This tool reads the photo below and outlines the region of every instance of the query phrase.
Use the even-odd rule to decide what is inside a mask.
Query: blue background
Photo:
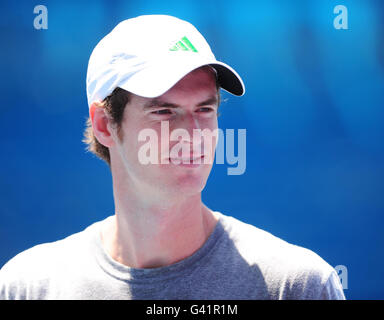
[[[39,243],[57,240],[78,231],[114,212],[110,173],[107,166],[85,150],[82,140],[84,125],[88,112],[85,87],[86,69],[90,53],[99,40],[122,20],[143,14],[171,14],[191,22],[205,35],[217,58],[232,65],[244,79],[247,91],[245,96],[238,98],[225,93],[219,121],[220,128],[247,129],[247,166],[245,174],[238,176],[227,176],[227,165],[215,165],[203,195],[203,201],[211,208],[236,217],[268,231],[288,241],[313,250],[333,266],[344,265],[348,270],[348,288],[344,291],[348,299],[384,299],[383,221],[384,205],[384,5],[382,1],[321,0],[311,1],[195,1],[89,1],[1,2],[0,101],[0,266],[21,251]],[[48,30],[35,30],[33,7],[42,3],[48,7]],[[335,30],[333,8],[340,3],[348,8],[348,30]]]

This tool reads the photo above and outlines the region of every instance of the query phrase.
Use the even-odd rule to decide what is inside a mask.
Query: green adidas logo
[[[197,50],[192,44],[186,36],[185,36],[173,46],[168,50],[173,51],[180,51],[178,50],[187,51],[198,52]]]

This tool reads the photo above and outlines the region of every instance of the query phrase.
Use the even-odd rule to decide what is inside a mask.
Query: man
[[[336,271],[312,251],[288,243],[264,231],[209,208],[202,203],[201,195],[211,170],[217,139],[215,133],[210,141],[196,131],[217,132],[217,114],[220,87],[235,95],[244,95],[244,87],[240,76],[227,65],[216,60],[204,38],[191,24],[170,16],[154,15],[134,18],[122,22],[96,46],[90,58],[87,76],[87,91],[90,115],[86,136],[89,149],[108,163],[112,174],[115,209],[115,215],[94,224],[83,231],[56,242],[39,245],[19,254],[5,265],[0,272],[0,298],[5,299],[345,299]],[[157,138],[147,142],[150,132]],[[144,147],[152,156],[149,162]],[[172,137],[177,130],[181,134]]]

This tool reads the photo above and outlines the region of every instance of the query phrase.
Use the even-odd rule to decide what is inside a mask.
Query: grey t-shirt
[[[38,245],[19,254],[9,261],[0,271],[0,299],[173,299],[210,299],[214,300],[261,299],[345,299],[341,283],[334,269],[320,257],[312,251],[286,242],[258,228],[217,212],[219,220],[213,231],[203,246],[186,259],[165,267],[142,269],[131,268],[114,261],[103,248],[100,233],[102,221],[94,223],[83,231],[55,242]]]

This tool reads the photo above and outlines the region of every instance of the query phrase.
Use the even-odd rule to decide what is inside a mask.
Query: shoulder
[[[35,266],[44,267],[44,265],[48,265],[52,262],[56,263],[60,263],[60,260],[65,259],[65,253],[69,251],[75,253],[79,248],[79,246],[84,238],[84,231],[82,231],[56,241],[39,244],[25,250],[19,253],[11,259],[1,268],[1,272],[9,272],[13,270],[23,271],[21,269],[30,270]]]
[[[90,232],[94,225],[91,226],[80,232],[71,235],[65,238],[53,242],[40,244],[21,252],[8,261],[0,270],[0,299],[28,299],[32,297],[38,299],[44,295],[44,290],[49,287],[51,280],[59,277],[63,270],[67,270],[70,263],[74,261],[79,260],[86,250],[85,246],[89,245]],[[38,292],[31,292],[38,288]]]
[[[228,237],[234,244],[241,257],[251,266],[256,266],[261,273],[270,291],[276,298],[283,299],[326,299],[328,294],[330,296],[340,295],[341,288],[338,277],[334,269],[322,258],[312,250],[296,245],[290,243],[266,231],[232,217],[223,215],[222,218],[223,225],[227,233]]]

